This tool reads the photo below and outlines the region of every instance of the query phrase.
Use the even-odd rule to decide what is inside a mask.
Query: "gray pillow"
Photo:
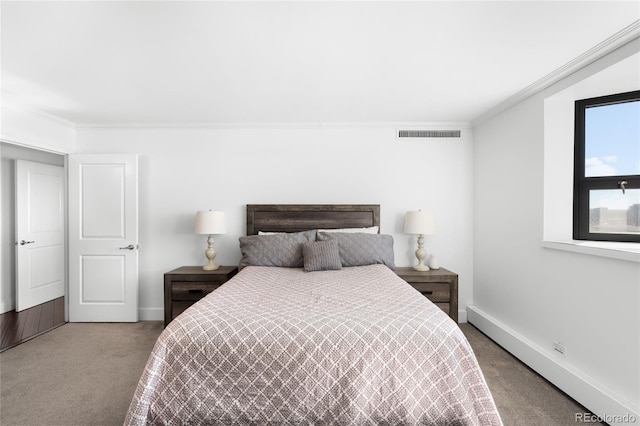
[[[303,267],[303,262],[302,243],[316,240],[316,230],[293,233],[285,233],[273,235],[255,235],[240,237],[240,247],[242,255],[239,265],[239,271],[246,266],[266,266],[289,267]]]
[[[373,264],[383,264],[387,266],[391,269],[395,269],[393,246],[393,239],[392,235],[378,234],[352,233],[336,233],[318,232],[317,237],[318,241],[336,240],[338,243],[340,258],[343,267],[356,266],[361,266]]]
[[[338,243],[336,240],[330,240],[326,241],[306,242],[302,245],[303,250],[304,270],[308,272],[330,270],[337,270],[342,269],[341,259],[339,254]]]

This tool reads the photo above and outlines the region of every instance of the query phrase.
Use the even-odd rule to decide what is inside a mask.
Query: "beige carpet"
[[[162,330],[162,322],[141,322],[128,324],[82,323],[69,323],[0,354],[1,395],[0,425],[121,425],[138,380],[157,337]]]
[[[576,413],[590,413],[586,409],[500,347],[470,324],[460,324],[463,331],[472,346],[493,396],[505,426],[529,426],[533,425],[560,426],[575,426],[578,424],[603,425],[599,423],[576,421]]]
[[[143,367],[157,337],[162,330],[162,322],[140,322],[131,324],[69,323],[34,339],[0,354],[0,425],[121,425]],[[575,414],[585,412],[583,408],[499,347],[468,323],[460,325],[473,347],[506,426],[531,425],[544,425],[551,426],[576,425]]]

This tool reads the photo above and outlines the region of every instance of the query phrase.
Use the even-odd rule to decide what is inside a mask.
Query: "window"
[[[640,242],[640,91],[631,92],[575,101],[574,216],[574,239],[584,240]]]

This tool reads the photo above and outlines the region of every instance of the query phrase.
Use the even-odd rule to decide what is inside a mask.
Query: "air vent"
[[[398,138],[461,138],[461,130],[398,130]]]

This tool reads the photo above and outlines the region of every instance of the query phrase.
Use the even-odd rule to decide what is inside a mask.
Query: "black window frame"
[[[573,238],[577,240],[631,242],[640,242],[640,235],[613,233],[589,233],[589,191],[606,189],[613,190],[621,190],[620,181],[626,181],[625,189],[640,189],[640,175],[625,175],[590,177],[585,177],[585,115],[588,108],[629,102],[640,101],[640,90],[580,100],[575,101],[574,163],[573,222]]]

